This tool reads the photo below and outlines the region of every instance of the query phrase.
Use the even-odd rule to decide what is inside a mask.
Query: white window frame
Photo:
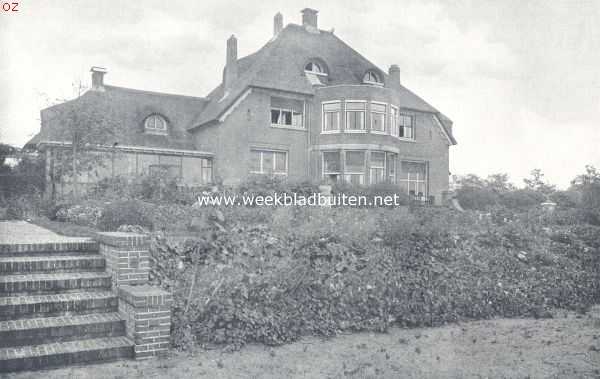
[[[328,179],[330,174],[331,175],[336,175],[336,181],[342,178],[342,157],[341,150],[332,150],[328,151],[322,151],[321,154],[321,166],[322,178],[324,179]],[[324,158],[326,153],[334,153],[338,154],[339,160],[338,164],[339,168],[339,171],[325,171],[325,160]]]
[[[373,111],[372,107],[371,105],[370,115],[370,132],[376,134],[388,134],[387,131],[388,130],[387,125],[387,120],[388,104],[383,102],[371,101],[371,104],[383,105],[385,107],[385,111],[383,112],[377,111]],[[383,130],[377,130],[373,129],[373,114],[383,115]]]
[[[328,74],[322,64],[313,60],[311,60],[304,65],[304,69],[305,73],[308,73],[320,76],[328,76]],[[313,64],[313,66],[316,65],[321,69],[321,71],[307,70],[306,67],[309,64]]]
[[[411,174],[407,173],[407,178],[400,176],[399,181],[398,179],[399,184],[406,183],[407,194],[410,195],[410,191],[411,189],[410,184],[415,182],[415,190],[417,185],[421,183],[424,184],[425,191],[423,194],[421,199],[418,198],[418,192],[415,191],[415,196],[418,200],[422,201],[426,201],[428,199],[429,173],[429,166],[427,161],[410,160],[402,159],[400,161],[400,168],[402,171],[402,163],[405,162],[416,163],[425,165],[425,171],[424,178],[420,179],[419,177],[419,173],[415,173],[416,178],[411,178]]]
[[[269,116],[271,119],[271,127],[277,128],[292,129],[305,129],[305,116],[304,118],[305,110],[305,102],[303,102],[303,109],[300,114],[302,118],[301,126],[294,126],[293,121],[294,111],[293,109],[283,108],[271,107],[270,110]],[[292,124],[289,125],[281,123],[282,119],[283,119],[282,114],[284,112],[290,112],[291,116]],[[273,123],[272,118],[271,111],[279,111],[279,119],[280,123]]]
[[[383,79],[380,75],[379,73],[374,70],[367,70],[363,76],[363,83],[366,84],[379,86],[383,86]],[[378,81],[374,81],[368,80],[365,78],[370,74],[373,76],[378,79]]]
[[[322,125],[321,134],[334,134],[341,133],[341,119],[343,108],[343,102],[340,100],[336,100],[332,101],[328,101],[322,102],[322,111],[321,113]],[[325,113],[338,113],[337,122],[337,129],[325,130],[325,124],[326,120]],[[339,104],[339,110],[335,111],[325,111],[325,104]]]
[[[289,156],[288,151],[282,150],[269,149],[255,148],[251,148],[249,153],[255,152],[259,152],[260,171],[249,170],[249,173],[253,174],[262,175],[276,175],[287,176],[288,174]],[[275,157],[276,157],[275,153],[285,153],[285,172],[276,171],[276,161]],[[264,169],[264,153],[269,153],[273,154],[273,168],[272,172],[266,172]]]
[[[344,133],[367,133],[366,117],[367,111],[367,100],[360,100],[348,99],[344,101]],[[363,112],[363,129],[348,129],[348,112]],[[347,103],[363,103],[363,111],[355,110],[347,110]]]
[[[387,159],[387,155],[388,153],[384,151],[371,151],[370,154],[371,160],[370,158],[369,167],[369,181],[371,185],[379,184],[388,182],[387,181],[387,162],[386,164]],[[382,181],[379,183],[375,183],[373,180],[373,169],[382,170],[383,173],[382,177]],[[373,154],[382,154],[383,156],[383,165],[381,166],[374,166],[372,156],[373,158]]]
[[[410,117],[411,121],[411,137],[400,136],[399,133],[398,136],[399,139],[409,141],[415,141],[416,116],[413,114],[400,112],[398,118],[399,123],[397,124],[400,132],[400,128],[404,128],[403,124],[399,121],[401,120],[403,116]]]
[[[156,133],[167,134],[168,128],[167,122],[166,118],[159,114],[151,114],[144,120],[144,124],[145,130]],[[160,120],[163,126],[162,128],[157,128],[156,125],[157,124],[156,120]],[[152,127],[150,124],[151,121],[154,121]]]
[[[344,153],[343,176],[343,180],[348,183],[351,183],[347,176],[356,175],[360,175],[360,181],[359,185],[365,185],[365,174],[367,166],[366,161],[367,150],[345,150]],[[363,154],[363,163],[362,172],[356,171],[347,171],[347,152],[359,152]]]
[[[389,134],[394,137],[399,138],[399,114],[400,116],[399,108],[391,104],[390,105],[390,124],[389,129],[390,133]]]
[[[386,152],[386,174],[388,178],[388,182],[392,184],[396,184],[397,178],[398,154],[394,153]],[[393,163],[393,167],[394,169],[393,176],[390,171],[390,166],[392,165],[388,165],[388,161],[394,162]],[[392,157],[394,159],[389,159],[388,157]]]

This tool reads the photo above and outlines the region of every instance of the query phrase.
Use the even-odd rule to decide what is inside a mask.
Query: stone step
[[[108,291],[100,291],[98,292],[81,292],[24,296],[4,297],[0,297],[0,320],[12,320],[24,318],[37,318],[47,316],[52,316],[109,312],[116,312],[118,309],[118,298],[115,293]]]
[[[83,338],[94,338],[123,336],[125,333],[125,323],[120,317],[118,313],[93,313],[95,314],[24,319],[0,321],[0,347],[20,346],[54,342],[61,342],[75,340]]]
[[[74,238],[67,242],[56,242],[34,243],[0,243],[0,256],[20,256],[43,255],[55,254],[66,255],[79,255],[87,253],[98,253],[98,243],[92,240],[84,238]]]
[[[63,272],[86,271],[103,271],[105,268],[105,258],[97,254],[86,254],[82,255],[49,255],[27,256],[14,256],[8,257],[0,256],[0,274],[18,274],[48,272]]]
[[[103,362],[133,357],[133,342],[125,337],[110,337],[104,338],[90,339],[42,344],[17,347],[0,348],[0,372],[8,372],[39,369],[77,364],[97,362]]]
[[[33,294],[54,292],[61,291],[69,291],[87,289],[110,289],[111,285],[111,274],[104,272],[75,272],[73,273],[61,273],[51,274],[47,273],[19,275],[10,275],[0,276],[0,296],[12,296],[20,294]]]

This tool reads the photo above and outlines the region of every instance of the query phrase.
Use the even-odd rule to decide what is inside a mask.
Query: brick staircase
[[[106,272],[106,260],[98,252],[98,243],[87,240],[72,240],[68,242],[60,242],[29,244],[0,244],[0,372],[27,370],[83,363],[107,361],[133,357],[135,343],[126,337],[125,322],[118,312],[118,295],[111,291],[111,274]]]

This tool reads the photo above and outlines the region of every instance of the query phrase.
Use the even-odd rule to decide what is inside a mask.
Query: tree
[[[540,192],[545,195],[548,195],[552,193],[556,190],[555,186],[548,183],[544,180],[544,175],[540,169],[535,169],[530,172],[530,178],[524,178],[523,180],[527,188],[536,191]]]
[[[71,175],[73,182],[73,197],[79,197],[79,178],[82,167],[88,169],[95,165],[102,164],[102,157],[97,154],[85,154],[87,152],[114,145],[118,136],[118,124],[114,109],[114,103],[106,92],[88,91],[74,100],[64,103],[58,107],[56,113],[53,117],[56,127],[59,132],[61,140],[70,143],[70,152],[63,161],[69,161],[69,165],[61,165],[60,170],[63,175]]]
[[[586,173],[577,176],[571,183],[571,189],[581,193],[581,206],[592,209],[600,209],[600,173],[593,165],[585,165]]]
[[[515,186],[509,182],[509,178],[508,174],[504,173],[499,173],[497,174],[493,174],[488,176],[486,180],[486,185],[492,190],[501,193],[515,190]]]

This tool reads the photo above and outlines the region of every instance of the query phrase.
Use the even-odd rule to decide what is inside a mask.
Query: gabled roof
[[[118,125],[118,141],[120,145],[142,146],[151,148],[195,150],[195,148],[191,134],[187,130],[196,115],[203,110],[207,103],[205,98],[160,93],[105,85],[103,91],[89,90],[79,98],[41,110],[42,126],[40,132],[27,143],[26,147],[33,147],[41,142],[64,140],[65,133],[61,126],[61,112],[72,106],[77,106],[78,102],[90,100],[89,104],[96,104],[109,107],[111,111],[106,113],[113,123]],[[168,120],[168,135],[152,135],[144,132],[144,121],[150,114],[160,114]]]
[[[253,54],[238,60],[238,77],[232,88],[226,94],[222,84],[213,90],[208,96],[209,102],[204,110],[191,125],[192,129],[206,124],[215,123],[245,92],[248,87],[259,87],[310,95],[314,95],[315,89],[304,74],[304,66],[310,58],[318,58],[326,62],[329,71],[328,85],[362,84],[362,77],[368,69],[375,69],[386,81],[388,75],[367,59],[352,48],[331,32],[321,30],[317,34],[300,25],[288,24],[278,35]],[[442,115],[439,111],[404,86],[397,89],[401,107]],[[449,119],[444,116],[439,119],[453,143],[457,143],[452,136]]]

